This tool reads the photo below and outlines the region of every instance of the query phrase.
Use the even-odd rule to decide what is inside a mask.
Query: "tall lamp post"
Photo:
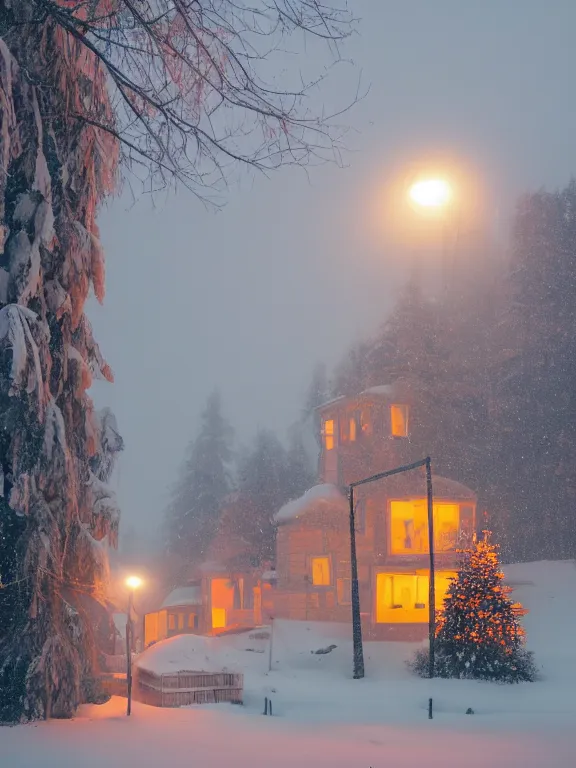
[[[126,585],[129,589],[127,618],[126,625],[126,646],[127,668],[127,716],[131,716],[132,692],[132,661],[133,639],[133,626],[132,617],[135,591],[142,585],[142,579],[137,576],[131,576],[126,579]]]
[[[349,515],[351,559],[351,597],[353,640],[353,679],[361,679],[365,676],[362,634],[356,547],[354,488],[384,479],[391,476],[405,472],[424,468],[426,481],[429,548],[429,566],[430,570],[429,587],[429,678],[434,677],[435,663],[434,656],[435,622],[435,563],[434,538],[433,493],[431,463],[431,457],[395,468],[354,482],[349,485]]]

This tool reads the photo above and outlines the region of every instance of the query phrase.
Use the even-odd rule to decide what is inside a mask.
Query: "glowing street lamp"
[[[127,578],[125,583],[129,590],[128,607],[126,627],[127,674],[127,716],[131,716],[132,684],[132,657],[133,635],[132,617],[134,597],[135,591],[142,586],[143,581],[139,576],[132,575]]]
[[[141,578],[137,576],[131,576],[126,579],[126,586],[128,586],[132,592],[140,587],[143,583]]]
[[[426,178],[413,183],[409,190],[409,197],[413,203],[422,208],[439,210],[444,208],[450,203],[452,196],[452,190],[450,185],[445,179],[439,178]]]

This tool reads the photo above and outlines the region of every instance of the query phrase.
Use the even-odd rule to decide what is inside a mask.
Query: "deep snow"
[[[124,718],[124,700],[116,699],[102,707],[85,707],[75,721],[46,723],[0,730],[0,766],[8,768],[63,768],[132,765],[142,768],[175,762],[209,768],[231,764],[238,768],[310,766],[338,768],[475,767],[569,768],[574,762],[574,725],[576,718],[575,610],[576,568],[573,562],[541,562],[507,567],[508,582],[516,585],[514,595],[531,611],[523,620],[543,678],[537,683],[506,686],[468,681],[422,680],[411,676],[403,662],[413,654],[415,645],[396,643],[369,643],[365,645],[367,677],[359,682],[351,679],[351,645],[347,626],[275,622],[271,674],[267,639],[243,635],[213,638],[180,637],[158,645],[140,656],[139,665],[159,671],[182,669],[231,669],[245,674],[245,707],[223,705],[164,711],[136,704],[131,720]],[[275,717],[262,717],[264,695],[273,699]],[[435,702],[435,720],[427,720],[427,699],[431,694]],[[326,655],[313,652],[332,644],[338,647]],[[464,715],[469,706],[476,714]]]

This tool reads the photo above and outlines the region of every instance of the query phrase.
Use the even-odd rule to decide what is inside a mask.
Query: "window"
[[[178,630],[182,630],[184,629],[185,621],[185,616],[183,613],[179,613],[178,616]]]
[[[190,613],[188,616],[188,628],[191,629],[196,629],[198,625],[198,620],[196,614]]]
[[[378,573],[376,579],[376,621],[382,623],[423,623],[428,621],[429,589],[429,572],[412,573],[394,574]],[[435,581],[435,600],[437,611],[442,609],[447,590],[454,575],[452,572],[441,572],[436,574]]]
[[[408,405],[400,405],[394,404],[390,406],[391,428],[391,435],[395,437],[408,437]]]
[[[434,529],[435,549],[439,552],[445,552],[456,548],[458,539],[459,529],[459,506],[455,504],[434,504]]]
[[[324,436],[325,449],[328,451],[332,450],[335,444],[334,419],[329,419],[324,421],[324,428],[323,432]]]
[[[352,442],[356,441],[357,437],[359,416],[357,412],[348,412],[347,414],[343,414],[339,421],[340,421],[340,438],[342,442]]]
[[[241,577],[233,582],[233,609],[241,609],[245,606],[243,604],[244,590],[244,581]]]
[[[390,501],[390,553],[395,554],[425,554],[429,552],[428,533],[428,515],[426,499]],[[440,552],[452,551],[456,548],[458,539],[460,511],[457,504],[434,503],[434,537],[435,551]]]
[[[219,628],[226,628],[226,610],[222,608],[212,608],[212,628],[216,629]]]
[[[353,416],[349,418],[349,429],[350,441],[352,442],[356,441],[357,433],[357,416]]]
[[[169,614],[168,619],[168,629],[174,631],[176,628],[176,616],[173,614]]]
[[[362,435],[368,435],[372,433],[371,417],[370,408],[363,408],[360,413],[360,427]]]
[[[347,605],[351,604],[351,578],[339,578],[337,581],[337,587],[338,603],[341,605]]]
[[[254,587],[249,585],[244,587],[243,598],[243,608],[246,610],[254,610]]]
[[[316,557],[311,559],[312,583],[315,586],[329,586],[331,582],[330,577],[330,562],[329,557]]]

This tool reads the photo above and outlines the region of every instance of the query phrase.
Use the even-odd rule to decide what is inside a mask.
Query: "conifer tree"
[[[310,457],[306,450],[304,443],[300,425],[294,424],[289,433],[289,440],[288,449],[286,455],[286,494],[288,498],[293,499],[297,498],[301,495],[313,485],[315,480],[315,475]]]
[[[191,444],[178,481],[175,486],[172,499],[167,512],[167,522],[168,534],[167,551],[182,567],[182,571],[173,575],[176,580],[184,578],[190,567],[201,563],[216,531],[223,500],[230,492],[232,486],[230,468],[233,430],[222,414],[221,399],[219,392],[215,390],[210,396],[202,414],[199,434]]]
[[[242,517],[240,525],[244,539],[250,543],[255,562],[261,563],[275,559],[275,532],[273,517],[290,495],[287,471],[287,456],[285,448],[273,432],[266,430],[258,430],[252,447],[239,461],[239,490],[242,501],[239,513]]]
[[[524,631],[517,618],[526,612],[509,598],[510,589],[503,584],[504,575],[500,569],[497,547],[489,542],[489,533],[485,532],[483,540],[479,540],[471,548],[464,550],[458,574],[449,587],[443,609],[438,615],[435,644],[435,675],[443,678],[478,679],[510,683],[535,680],[536,673],[532,655],[524,647]],[[428,652],[417,654],[414,666],[419,675],[428,676]]]

